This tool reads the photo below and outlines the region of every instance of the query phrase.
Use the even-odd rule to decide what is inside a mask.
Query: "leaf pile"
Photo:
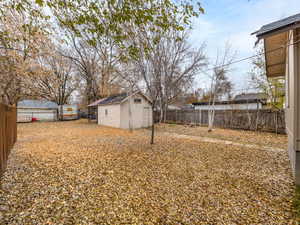
[[[73,122],[43,123],[23,124],[19,125],[19,141],[11,153],[8,168],[3,178],[0,196],[0,224],[173,224],[296,224],[292,213],[293,182],[286,152],[273,152],[207,143],[177,138],[168,138],[158,135],[154,146],[149,145],[148,131],[138,130],[131,133],[123,130],[98,126],[81,120]]]
[[[267,132],[259,132],[240,130],[227,129],[213,128],[213,132],[209,132],[207,127],[196,126],[192,127],[187,125],[163,124],[164,123],[157,125],[157,130],[161,132],[166,132],[189,135],[205,137],[214,138],[236,142],[247,144],[252,144],[265,146],[266,145],[271,147],[282,148],[287,148],[287,135],[271,133]]]

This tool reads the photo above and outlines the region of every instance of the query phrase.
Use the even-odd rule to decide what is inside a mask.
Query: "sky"
[[[300,0],[200,0],[205,13],[193,21],[193,29],[189,42],[194,47],[199,47],[204,41],[206,44],[206,53],[210,62],[214,62],[217,52],[222,50],[227,42],[231,45],[232,51],[236,52],[235,61],[255,54],[254,48],[256,37],[250,34],[257,30],[262,26],[269,23],[295,14],[300,13]],[[232,70],[228,75],[234,86],[236,92],[249,92],[249,73],[251,60],[232,65]],[[198,74],[194,88],[208,88],[210,83],[207,75]]]

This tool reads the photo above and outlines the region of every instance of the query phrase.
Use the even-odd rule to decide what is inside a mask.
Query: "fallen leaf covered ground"
[[[278,134],[266,132],[259,132],[240,130],[227,129],[213,128],[213,132],[209,132],[207,127],[196,126],[182,125],[170,124],[166,124],[162,123],[157,125],[157,130],[162,132],[166,132],[189,135],[205,137],[214,138],[247,144],[266,145],[272,147],[283,148],[287,148],[287,135],[282,134]]]
[[[0,224],[173,224],[296,224],[292,208],[293,190],[293,181],[286,152],[282,151],[276,152],[210,143],[163,136],[158,133],[153,146],[149,145],[149,130],[139,130],[132,132],[90,124],[84,120],[67,122],[20,124],[18,141],[11,153],[7,170],[3,176],[0,197]]]

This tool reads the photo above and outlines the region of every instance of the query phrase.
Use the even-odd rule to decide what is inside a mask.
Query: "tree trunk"
[[[208,132],[212,132],[213,128],[214,116],[215,111],[214,110],[210,110],[209,112],[208,110],[208,124],[209,122],[208,127]]]
[[[60,108],[60,110],[59,117],[62,122],[63,120],[63,106],[61,103]]]
[[[160,120],[159,118],[159,123],[162,123],[163,122],[164,114],[163,104],[160,104],[160,118],[159,116]]]
[[[164,106],[164,119],[163,120],[165,124],[167,120],[167,118],[168,104],[167,105],[167,102]]]
[[[129,99],[128,104],[129,104],[128,108],[129,118],[129,129],[131,133],[132,131],[132,107],[131,109],[132,105],[132,100],[131,98],[132,92],[131,89],[128,95],[130,96]]]
[[[155,127],[154,123],[155,125],[154,111],[154,106],[152,106],[152,120],[151,135],[151,139],[150,144],[154,144],[154,134]]]

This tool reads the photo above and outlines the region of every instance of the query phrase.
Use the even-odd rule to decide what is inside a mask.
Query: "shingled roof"
[[[55,103],[50,101],[42,100],[23,100],[18,102],[18,108],[46,108],[44,109],[49,108],[58,108],[58,105]]]
[[[279,30],[288,26],[294,25],[299,23],[300,25],[300,13],[295,15],[270,23],[261,27],[261,29],[251,34],[256,34],[256,36],[259,36],[264,35],[270,32],[272,32],[276,30]]]
[[[217,101],[216,100],[215,105],[234,104],[244,104],[255,103],[260,102],[264,104],[266,103],[267,98],[266,94],[262,93],[246,93],[248,94],[244,94],[236,95],[234,99],[233,100],[223,101]],[[199,102],[191,103],[194,105],[211,105],[211,102],[207,101],[203,102]]]
[[[88,105],[88,107],[91,107],[96,106],[102,101],[106,99],[107,98],[103,98],[101,99],[100,99]]]
[[[99,102],[98,105],[116,104],[121,103],[124,99],[128,97],[128,94],[126,93],[120,93],[122,94],[113,95],[106,98]]]
[[[122,93],[118,94],[112,95],[111,96],[104,98],[98,100],[94,102],[87,106],[91,107],[99,105],[100,105],[117,104],[122,102],[124,99],[128,97],[128,94],[126,93]]]
[[[128,93],[124,92],[126,93],[123,93],[112,95],[108,97],[101,99],[98,100],[94,102],[87,106],[90,107],[91,107],[99,105],[104,105],[119,104],[123,102],[127,97],[129,97]],[[145,95],[142,92],[138,91],[132,94],[133,95],[134,95],[138,93],[140,94],[151,103],[151,100]]]
[[[234,100],[239,100],[237,101],[242,100],[266,100],[267,98],[266,94],[262,93],[243,93],[245,94],[240,94],[235,96]]]

